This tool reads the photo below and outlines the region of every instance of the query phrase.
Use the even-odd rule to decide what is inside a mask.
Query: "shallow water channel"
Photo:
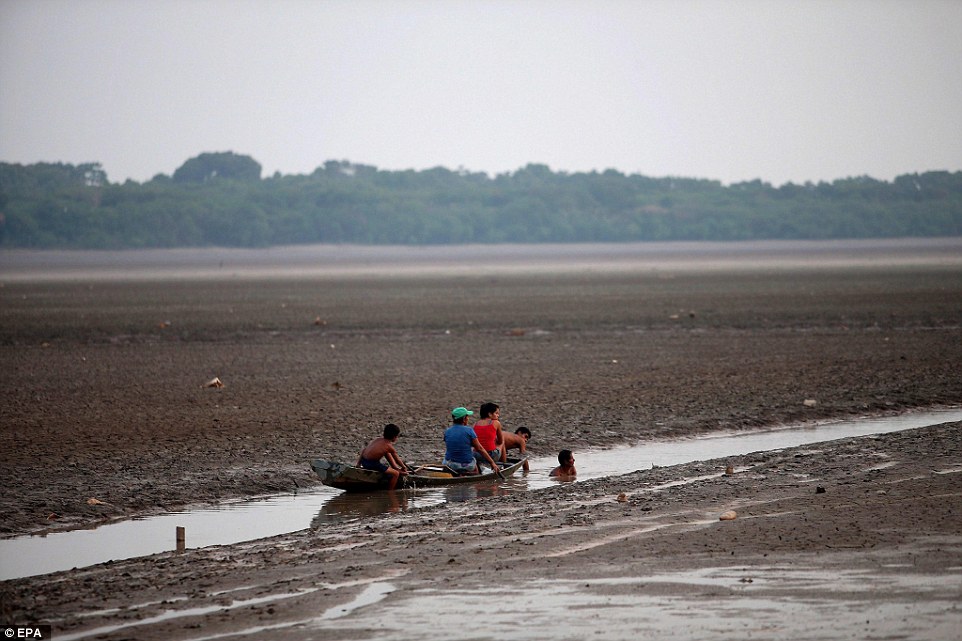
[[[176,527],[185,527],[187,548],[232,544],[291,532],[328,523],[364,518],[383,513],[423,508],[448,501],[464,501],[479,497],[541,488],[559,482],[547,476],[557,462],[554,456],[531,459],[531,473],[501,482],[365,494],[348,494],[326,487],[308,491],[117,522],[93,528],[0,540],[0,580],[24,577],[172,550],[176,545]],[[962,420],[962,409],[956,408],[883,417],[785,427],[760,431],[718,434],[696,438],[648,442],[628,447],[575,452],[579,481],[664,466],[786,448],[849,437],[891,432]]]

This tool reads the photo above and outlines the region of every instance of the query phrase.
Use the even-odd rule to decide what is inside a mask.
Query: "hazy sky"
[[[760,178],[776,185],[866,175],[885,180],[915,171],[962,169],[962,0],[670,0],[0,0],[0,162],[101,162],[112,182],[170,174],[187,159],[208,150],[248,154],[263,165],[265,174],[308,174],[328,160],[348,160],[385,169],[463,168],[495,175],[535,162],[566,172],[612,169],[645,175],[711,178],[728,183]]]

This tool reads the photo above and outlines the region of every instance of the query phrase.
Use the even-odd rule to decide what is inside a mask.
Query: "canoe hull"
[[[323,484],[350,492],[367,492],[387,489],[390,477],[380,472],[356,467],[340,462],[316,459],[310,465]],[[415,473],[402,476],[398,483],[398,488],[435,487],[500,480],[494,472],[477,475],[458,476],[452,475],[437,465],[425,465],[416,469]],[[524,463],[523,459],[510,461],[501,471],[504,478],[513,475]]]

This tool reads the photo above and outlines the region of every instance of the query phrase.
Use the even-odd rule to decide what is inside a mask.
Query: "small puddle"
[[[802,567],[790,565],[752,568],[707,568],[684,572],[638,577],[575,580],[567,579],[521,581],[493,589],[486,587],[429,587],[413,589],[381,607],[376,618],[382,638],[393,638],[403,631],[403,638],[416,638],[463,625],[465,612],[484,612],[482,628],[497,630],[497,639],[526,641],[535,637],[531,630],[559,630],[559,622],[563,622],[563,638],[670,638],[679,641],[711,639],[729,641],[757,638],[799,638],[830,641],[845,636],[876,639],[899,638],[956,639],[958,634],[957,596],[960,576],[943,579],[872,570],[839,571],[837,567]],[[337,632],[341,635],[373,629],[375,619],[367,615],[341,622]]]
[[[389,583],[374,583],[367,586],[354,600],[349,603],[327,610],[320,618],[324,620],[335,619],[343,617],[360,608],[379,602],[395,589],[393,585]]]
[[[325,487],[303,492],[118,522],[93,528],[0,540],[0,581],[174,550],[176,527],[185,527],[187,548],[233,544],[292,532],[329,523],[368,518],[380,514],[424,508],[446,502],[460,502],[482,497],[542,488],[559,482],[547,474],[558,463],[554,456],[531,459],[531,474],[514,476],[506,481],[389,493],[349,494]],[[753,432],[719,434],[697,438],[643,443],[635,446],[575,452],[580,480],[625,474],[650,468],[794,447],[836,439],[886,433],[962,420],[962,408],[790,427]]]

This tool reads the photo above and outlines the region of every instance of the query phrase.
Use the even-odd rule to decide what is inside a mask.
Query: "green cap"
[[[454,419],[458,419],[462,418],[466,416],[470,416],[474,414],[474,412],[466,409],[465,407],[458,407],[453,409],[451,414]]]

